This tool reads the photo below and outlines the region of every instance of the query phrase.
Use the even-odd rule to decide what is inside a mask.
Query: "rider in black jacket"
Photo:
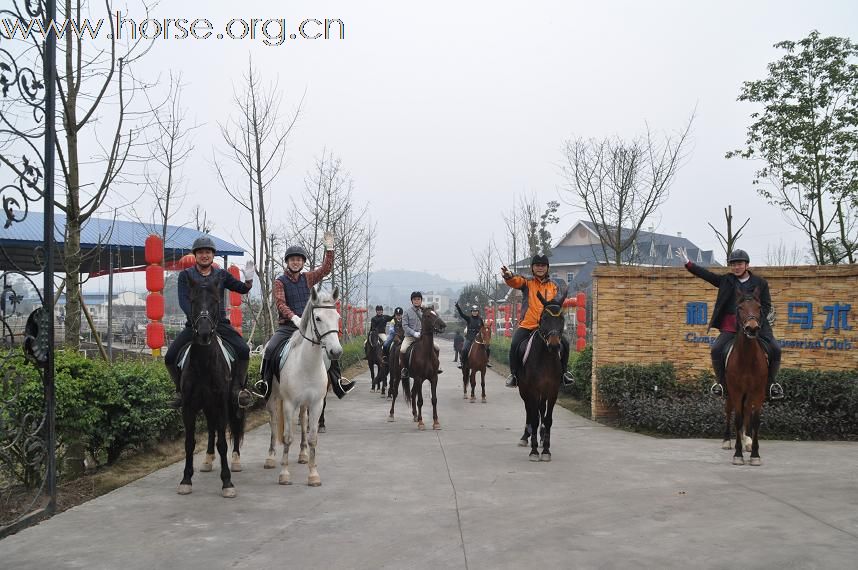
[[[479,308],[475,305],[471,306],[470,316],[466,315],[462,310],[458,303],[454,304],[460,317],[467,322],[467,328],[465,334],[465,341],[461,352],[461,356],[458,368],[461,368],[467,364],[467,356],[471,346],[481,328],[484,324],[483,320],[479,314]],[[487,357],[490,350],[486,345]],[[491,367],[490,361],[487,366]]]
[[[709,328],[719,328],[720,334],[711,347],[711,358],[717,381],[711,388],[711,392],[716,395],[723,395],[725,383],[725,364],[726,350],[738,331],[736,316],[737,309],[735,300],[737,290],[749,293],[758,288],[760,296],[762,322],[759,337],[769,357],[768,378],[770,399],[779,399],[784,397],[783,388],[775,380],[781,361],[781,348],[774,337],[769,317],[772,311],[772,302],[767,280],[753,274],[748,269],[750,256],[743,250],[737,249],[732,251],[728,257],[729,273],[718,275],[696,265],[690,261],[684,248],[678,248],[677,253],[686,261],[685,266],[688,271],[718,288],[718,292]]]

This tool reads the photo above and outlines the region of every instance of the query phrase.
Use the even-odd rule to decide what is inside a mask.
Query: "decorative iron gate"
[[[54,20],[56,12],[55,0],[6,0],[0,10],[0,22],[7,23],[0,31],[0,198],[5,216],[1,215],[0,241],[12,225],[24,222],[33,211],[44,210],[44,244],[23,257],[10,243],[0,243],[0,281],[4,287],[0,299],[0,454],[0,538],[53,513],[56,501],[54,354],[54,174],[56,35],[41,35]],[[29,298],[36,308],[25,317],[22,313]],[[20,24],[13,36],[9,33],[16,22]]]

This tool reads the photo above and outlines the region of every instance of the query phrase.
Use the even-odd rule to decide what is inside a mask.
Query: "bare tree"
[[[220,183],[232,199],[251,216],[251,236],[244,239],[249,242],[252,257],[263,270],[270,265],[271,247],[269,222],[270,190],[282,168],[286,152],[286,142],[300,114],[300,106],[284,121],[281,117],[280,105],[281,99],[276,85],[264,89],[251,61],[249,61],[243,91],[233,95],[233,104],[239,116],[219,125],[222,137],[227,147],[225,155],[240,170],[239,182],[229,182],[220,162],[215,158],[215,166]],[[268,337],[273,333],[275,326],[270,280],[260,279],[260,292],[262,296],[263,333]]]
[[[605,258],[618,265],[627,263],[636,257],[633,248],[640,230],[668,197],[670,186],[680,165],[693,121],[693,114],[683,131],[671,136],[666,135],[662,142],[657,142],[648,127],[645,135],[631,140],[624,140],[616,137],[599,140],[579,138],[567,141],[565,147],[565,163],[562,169],[568,184],[568,190],[586,212],[599,236]]]
[[[806,252],[795,243],[791,248],[786,245],[782,238],[776,246],[768,245],[764,263],[768,266],[790,266],[802,264],[806,259]]]
[[[740,236],[742,231],[749,222],[749,217],[734,233],[732,223],[733,219],[732,212],[732,206],[728,205],[725,209],[726,227],[726,235],[723,234],[710,223],[707,223],[715,233],[721,245],[725,252],[725,256],[729,259],[730,254],[733,250]]]
[[[183,107],[181,98],[183,85],[181,73],[175,77],[171,71],[169,78],[168,90],[165,101],[156,103],[149,100],[155,134],[148,146],[150,159],[144,167],[144,176],[146,189],[154,199],[156,208],[149,215],[152,226],[156,228],[165,244],[168,238],[167,229],[170,220],[181,206],[186,195],[182,188],[181,170],[194,147],[191,142],[190,133],[200,125],[188,125],[187,109]],[[135,212],[135,216],[143,223],[143,217]]]
[[[196,205],[192,213],[192,222],[196,230],[205,233],[211,233],[213,230],[213,223],[207,218],[207,213],[200,205]]]

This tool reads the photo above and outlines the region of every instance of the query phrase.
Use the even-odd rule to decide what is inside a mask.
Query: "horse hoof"
[[[212,463],[205,462],[203,463],[202,463],[199,469],[200,472],[210,472],[214,469]]]
[[[320,476],[317,475],[308,477],[308,486],[313,487],[317,487],[321,486],[321,483]]]
[[[529,460],[532,462],[536,462],[540,461],[540,457],[538,453],[536,452],[532,452],[529,456]]]
[[[240,462],[235,462],[231,463],[230,468],[231,472],[240,472],[242,471],[242,467]]]
[[[733,457],[732,462],[733,465],[744,465],[745,463],[744,459],[741,457]]]
[[[476,399],[473,395],[470,399],[470,403],[475,403],[476,401]]]
[[[191,494],[192,490],[192,485],[188,484],[180,484],[177,489],[177,494],[182,495],[187,495]]]
[[[418,430],[425,430],[425,424],[422,422],[418,422]]]
[[[303,454],[299,454],[298,461],[299,464],[307,464],[308,462],[308,455],[301,453]]]
[[[272,469],[276,467],[276,463],[274,459],[270,458],[269,458],[265,460],[264,465],[264,469]]]
[[[226,488],[222,489],[222,496],[225,498],[234,498],[237,496],[237,492],[235,487],[229,487],[231,488]]]
[[[521,439],[520,441],[519,439],[518,446],[521,447],[526,447],[530,444],[529,443],[527,439]]]
[[[732,444],[731,440],[724,440],[721,445],[721,449],[728,450],[733,448],[733,444]]]
[[[389,415],[387,419],[387,422],[394,422],[395,420],[394,416],[393,415]]]
[[[545,462],[550,462],[551,460],[551,454],[547,452],[543,452],[540,457],[540,461]]]
[[[283,485],[291,485],[292,483],[288,476],[285,476],[281,474],[278,479],[278,484]]]
[[[441,427],[439,422],[434,422],[433,425],[433,430],[441,430]]]
[[[750,460],[750,465],[753,466],[761,466],[761,458],[757,457],[752,457]]]
[[[484,396],[481,401],[485,404],[486,402],[487,404],[487,398]]]
[[[318,429],[318,433],[326,433],[326,427],[324,426],[319,426]]]
[[[464,394],[463,397],[463,399],[467,399],[468,398],[467,394]]]

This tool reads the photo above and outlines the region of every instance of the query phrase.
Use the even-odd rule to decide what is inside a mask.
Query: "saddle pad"
[[[282,370],[285,365],[289,352],[291,345],[287,340],[282,346],[277,354],[279,355],[278,361],[279,365],[276,372],[279,378],[279,371]]]
[[[219,346],[226,360],[230,371],[235,358],[232,348],[227,343],[223,342],[221,338],[218,335],[216,338]],[[187,362],[190,354],[190,350],[192,343],[187,343],[180,351],[177,365],[180,370],[183,369]]]
[[[734,347],[735,341],[731,341],[728,345],[728,349],[724,360],[725,370],[727,366]],[[769,364],[769,357],[767,344],[763,341],[758,339],[758,341],[763,349],[763,350],[766,355],[767,364]]]

